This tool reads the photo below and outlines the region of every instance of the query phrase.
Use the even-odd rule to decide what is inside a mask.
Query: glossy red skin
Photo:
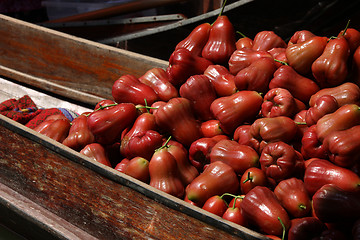
[[[307,30],[299,30],[301,31],[296,31],[291,37],[288,43],[288,45],[300,43],[304,42],[315,36],[317,36],[311,32]]]
[[[241,177],[240,182],[241,193],[243,194],[247,194],[250,190],[257,186],[267,186],[268,182],[267,181],[267,177],[264,171],[257,167],[250,167],[245,171]]]
[[[359,86],[360,82],[360,45],[355,51],[352,56],[352,63],[350,76],[351,81],[355,83]]]
[[[321,88],[332,87],[337,86],[341,84],[345,81],[348,74],[348,68],[347,64],[343,64],[348,61],[350,54],[350,49],[347,40],[343,37],[337,37],[329,40],[321,56],[314,61],[311,68],[314,77]]]
[[[223,135],[224,133],[220,126],[220,121],[216,119],[212,119],[210,120],[201,122],[201,128],[200,126],[201,134],[204,137],[213,137],[219,135]]]
[[[131,159],[126,166],[124,173],[128,175],[145,183],[149,183],[150,178],[149,171],[149,162],[147,159],[140,157],[135,157]]]
[[[335,87],[325,88],[324,88],[320,90],[313,95],[311,97],[309,101],[310,108],[311,107],[315,105],[317,100],[324,95],[329,95],[333,96],[336,100],[339,106],[342,106],[348,104],[358,104],[360,101],[360,90],[359,86],[354,83],[348,82],[347,82]]]
[[[204,47],[208,40],[211,27],[212,26],[208,23],[204,23],[195,27],[186,38],[181,41],[176,45],[175,50],[179,49],[180,48],[184,48],[191,52],[193,55],[200,56]]]
[[[263,233],[272,235],[281,236],[283,231],[283,228],[278,218],[280,218],[285,226],[286,233],[290,227],[290,219],[285,209],[283,208],[273,192],[267,187],[261,186],[257,186],[247,193],[242,201],[241,206],[242,212],[245,218],[249,223],[254,225]],[[263,210],[266,209],[266,211]]]
[[[95,137],[89,129],[87,123],[87,116],[83,115],[80,115],[80,116],[74,119],[71,123],[71,127],[70,127],[68,136],[66,137],[62,143],[63,144],[77,151],[79,151],[83,148],[88,144],[92,143],[95,141]]]
[[[238,142],[238,143],[243,145],[247,145],[251,147],[259,154],[260,152],[260,144],[259,140],[255,139],[250,133],[251,125],[247,125],[243,124],[245,125],[241,125],[235,129],[233,136],[233,140]]]
[[[163,134],[162,136],[159,132],[152,130],[145,130],[147,131],[142,131],[137,133],[130,138],[125,148],[123,148],[124,156],[129,158],[138,156],[150,160],[155,150],[161,146],[163,142]]]
[[[243,37],[237,40],[235,46],[236,44],[236,49],[248,48],[252,48],[253,44],[253,40],[251,38],[247,37]]]
[[[326,184],[316,191],[312,198],[314,211],[317,218],[326,223],[346,222],[351,223],[358,219],[360,215],[360,191],[347,191],[334,184]]]
[[[219,161],[223,162],[232,167],[236,173],[240,175],[244,173],[248,168],[253,167],[257,167],[259,164],[259,156],[257,152],[252,148],[246,145],[242,145],[237,142],[233,140],[221,140],[212,147],[210,154],[210,162],[213,163]]]
[[[170,82],[178,89],[190,76],[195,75],[201,74],[205,71],[208,66],[213,65],[213,63],[205,58],[193,55],[188,50],[183,48],[179,48],[172,53],[169,59],[169,64],[166,70],[167,75]]]
[[[140,82],[137,77],[129,74],[128,75],[124,75],[117,79],[114,83],[112,87],[112,94],[113,98],[116,103],[130,103],[137,104],[146,105],[144,98],[146,100],[147,104],[150,105],[156,101],[158,97],[154,90],[149,86]]]
[[[354,52],[360,45],[360,33],[357,29],[353,28],[347,28],[344,35],[344,30],[340,31],[338,35],[339,37],[342,36],[347,40],[350,50],[350,54],[354,53]]]
[[[264,101],[262,105],[261,112],[262,116],[267,117],[275,117],[282,116],[293,117],[294,115],[297,111],[297,107],[295,99],[293,96],[287,89],[283,88],[273,88],[266,93],[264,97]]]
[[[218,141],[215,140],[211,138],[200,138],[192,143],[189,148],[189,159],[192,165],[200,172],[204,171],[204,166],[210,163],[210,156],[211,150],[215,145]]]
[[[153,68],[149,70],[145,73],[145,74],[140,77],[139,76],[139,81],[142,83],[147,85],[152,88],[157,95],[160,101],[167,101],[172,98],[180,96],[179,95],[178,90],[171,84],[169,80],[165,70],[161,68]]]
[[[135,121],[122,137],[121,142],[120,152],[124,155],[124,150],[127,146],[129,140],[135,135],[141,132],[144,132],[148,130],[156,130],[159,128],[158,127],[155,120],[155,116],[151,113],[145,112],[136,117]]]
[[[302,139],[304,132],[309,128],[306,123],[305,117],[306,115],[307,109],[306,109],[298,112],[293,118],[295,122],[296,124],[297,122],[298,128],[299,130],[296,138],[301,139]]]
[[[324,95],[319,98],[316,101],[314,106],[309,108],[306,113],[305,120],[307,125],[310,126],[316,124],[319,119],[325,115],[331,113],[335,112],[339,107],[339,106],[336,100],[333,96],[329,95]]]
[[[247,222],[241,212],[241,209],[237,207],[234,208],[230,207],[229,207],[222,216],[223,219],[227,220],[240,225],[242,226],[246,226],[248,225]]]
[[[345,130],[354,126],[360,124],[360,107],[355,104],[348,104],[338,108],[335,112],[325,115],[318,120],[316,126],[316,133],[320,141],[323,141],[326,136],[335,131]]]
[[[177,144],[177,145],[173,144],[169,144],[167,148],[167,151],[173,155],[177,163],[177,169],[178,167],[180,177],[184,185],[185,186],[186,186],[190,183],[199,175],[199,171],[192,165],[189,159],[189,157],[187,149],[181,145]]]
[[[312,95],[319,91],[320,89],[316,82],[296,72],[293,67],[287,65],[283,65],[276,70],[273,77],[270,81],[269,86],[270,89],[277,88],[284,88],[288,90],[293,96],[295,98],[305,103],[308,103]]]
[[[109,167],[111,167],[111,164],[106,153],[105,149],[101,144],[97,143],[93,143],[86,145],[80,152],[80,154],[82,154],[96,161]]]
[[[214,100],[210,107],[211,110],[216,119],[220,121],[221,125],[221,129],[227,134],[232,135],[235,129],[242,124],[247,121],[251,121],[259,114],[263,100],[262,96],[258,93],[254,91],[243,90],[236,93],[230,96],[217,98],[218,99]]]
[[[249,66],[253,62],[261,58],[265,57],[270,58],[272,59],[272,55],[269,53],[265,51],[258,51],[254,50],[251,48],[240,48],[242,49],[235,50],[230,57],[228,65],[229,65],[229,70],[231,74],[235,75],[241,70]]]
[[[279,182],[275,188],[274,193],[281,203],[283,207],[287,210],[290,215],[295,218],[306,217],[311,211],[311,199],[309,195],[306,190],[304,182],[300,179],[294,177],[290,177],[292,178],[285,179]]]
[[[228,206],[231,207],[235,208],[236,207],[240,209],[241,209],[241,205],[242,201],[245,196],[245,194],[240,194],[242,195],[238,195],[232,198],[231,201],[230,201]]]
[[[238,90],[235,83],[235,76],[229,73],[230,74],[225,74],[217,77],[212,83],[213,86],[218,97],[227,96],[229,96],[237,92]]]
[[[193,108],[196,115],[198,119],[202,121],[206,121],[214,118],[210,109],[211,104],[217,97],[215,90],[210,80],[207,76],[203,75],[193,75],[187,79],[185,83],[181,85],[179,92],[181,97],[189,99],[192,103]]]
[[[326,37],[314,36],[305,41],[294,44],[289,44],[286,49],[286,56],[289,65],[293,68],[300,74],[306,75],[311,72],[311,67],[313,63],[317,58],[321,56],[327,44],[328,40]]]
[[[273,142],[280,141],[289,142],[294,139],[297,133],[298,129],[297,125],[294,120],[288,117],[284,116],[280,116],[276,117],[268,118],[265,117],[256,119],[251,125],[250,134],[256,139],[260,141]]]
[[[100,101],[99,101],[94,108],[94,110],[96,110],[100,108],[106,108],[106,106],[113,106],[115,103],[116,105],[115,101],[109,99],[105,99]]]
[[[282,240],[282,237],[277,236],[273,235],[265,234],[266,237],[271,239],[274,240]]]
[[[290,177],[294,174],[296,168],[297,158],[298,157],[293,147],[281,141],[276,142],[272,142],[266,145],[262,151],[260,156],[260,160],[261,170],[264,171],[267,177],[276,181],[277,182]]]
[[[257,60],[253,62],[247,67],[239,71],[236,75],[234,79],[235,85],[237,89],[242,90],[250,90],[257,91],[263,93],[267,92],[270,80],[271,80],[276,69],[275,61],[271,58],[265,57]]]
[[[177,167],[176,159],[172,154],[168,152],[166,148],[163,148],[156,151],[155,152],[152,157],[149,164],[150,181],[149,185],[159,190],[179,198],[183,198],[184,194],[184,185],[181,180]]]
[[[184,201],[185,202],[189,203],[191,205],[199,207],[203,207],[197,204],[192,201],[191,201],[186,197],[188,196],[185,196]]]
[[[155,113],[159,108],[167,103],[166,101],[158,101],[156,102],[151,105],[150,112],[151,114],[155,115]]]
[[[215,195],[206,200],[206,201],[202,207],[202,209],[219,216],[221,217],[224,214],[228,207],[224,199],[219,196],[220,195]]]
[[[123,159],[117,164],[116,165],[114,168],[114,169],[123,173],[124,173],[126,167],[130,160],[126,158]]]
[[[201,137],[200,126],[200,122],[196,118],[194,114],[191,101],[185,98],[173,98],[164,105],[159,108],[154,114],[156,121],[157,125],[169,133],[178,141],[186,147],[189,147],[191,144],[193,142]]]
[[[320,237],[321,233],[325,230],[327,229],[326,225],[317,218],[316,217],[306,216],[307,217],[293,218],[291,221],[291,226],[288,232],[288,240],[303,240],[314,239]]]
[[[214,88],[217,95],[218,96],[228,96],[236,92],[237,91],[234,80],[235,76],[230,73],[228,69],[224,66],[220,65],[210,65],[204,72],[203,74],[209,78]]]
[[[33,129],[33,130],[58,142],[62,143],[65,139],[68,136],[71,125],[69,120],[62,114],[55,114],[57,115],[52,115],[48,117],[42,122]]]
[[[153,114],[145,112],[137,117],[131,128],[121,139],[120,152],[123,156],[129,159],[133,158],[137,156],[143,157],[150,161],[152,155],[154,151],[162,145],[162,135],[157,131],[158,127],[155,120],[155,116]]]
[[[101,144],[107,145],[113,143],[120,138],[122,132],[133,124],[137,116],[137,111],[135,105],[131,103],[122,103],[115,106],[92,112],[87,118],[87,122],[89,129],[95,137],[95,141]]]
[[[239,187],[239,183],[237,175],[233,169],[228,165],[220,161],[217,161],[208,165],[203,172],[190,183],[186,188],[186,197],[190,200],[201,206],[205,203],[207,199],[215,195],[219,195],[220,196],[225,193],[237,194]]]
[[[218,135],[211,138],[217,141],[223,140],[227,139],[228,140],[231,138],[227,135],[223,134],[222,135]]]
[[[305,171],[304,180],[305,186],[310,196],[314,195],[316,191],[317,191],[323,186],[327,184],[334,184],[339,187],[347,191],[359,191],[360,187],[360,177],[352,171],[346,168],[338,166],[327,160],[322,159],[318,159],[313,161],[307,166]]]
[[[286,63],[287,65],[286,52],[286,48],[273,48],[267,51],[267,52],[271,54],[274,60],[278,60],[279,61],[275,61],[275,65],[277,69]]]
[[[351,168],[355,163],[360,162],[360,155],[359,151],[360,147],[360,143],[359,139],[360,133],[360,125],[355,125],[355,126],[345,130],[333,132],[327,136],[324,140],[324,144],[328,150],[329,160],[335,164],[342,167]]]
[[[231,55],[236,49],[236,45],[235,30],[231,22],[228,17],[224,15],[219,15],[211,27],[208,40],[204,47],[202,51],[202,57],[207,59],[216,64],[226,65]]]
[[[306,131],[303,134],[301,142],[302,143],[301,152],[305,158],[318,158],[327,159],[328,157],[328,150],[326,146],[319,139],[316,132],[316,125],[311,125],[313,126],[308,127]]]
[[[252,49],[256,50],[256,51],[260,50],[263,51],[267,51],[273,48],[285,48],[287,45],[283,39],[274,32],[272,31],[259,31],[255,36],[253,40],[253,44]]]
[[[229,69],[222,65],[214,64],[207,67],[203,74],[209,78],[211,82],[215,81],[217,77],[223,75],[231,73],[227,70]]]

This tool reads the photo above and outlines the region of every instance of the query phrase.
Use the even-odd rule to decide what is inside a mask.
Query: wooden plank
[[[162,192],[115,170],[89,159],[57,142],[0,115],[0,183],[10,188],[73,225],[99,239],[257,239],[268,239],[262,235],[236,224],[227,221],[170,195]]]
[[[0,183],[0,220],[3,226],[6,226],[10,229],[16,229],[16,233],[23,237],[18,239],[35,239],[42,240],[54,239],[84,240],[82,239],[91,240],[97,239],[83,230],[68,222],[58,216],[15,191],[4,184]]]
[[[97,10],[83,13],[76,15],[47,21],[53,23],[66,22],[81,21],[97,19],[106,18],[126,14],[154,8],[161,7],[174,4],[181,2],[186,2],[183,0],[135,0],[123,3],[118,5]]]
[[[94,105],[100,100],[106,98],[112,98],[111,93],[111,88],[114,81],[120,76],[126,74],[132,74],[136,76],[140,76],[153,67],[160,67],[164,68],[169,64],[165,61],[90,41],[52,30],[5,16],[0,14],[0,51],[1,55],[0,62],[0,75],[52,92],[71,99],[85,103]]]

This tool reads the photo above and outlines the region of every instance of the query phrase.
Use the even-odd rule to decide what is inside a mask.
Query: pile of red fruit
[[[163,191],[229,220],[260,232],[275,239],[358,239],[360,235],[360,87],[360,32],[347,26],[335,37],[318,36],[306,30],[297,31],[287,43],[273,31],[261,31],[252,39],[245,37],[237,39],[234,27],[225,15],[220,15],[213,24],[205,23],[198,26],[178,45],[170,57],[167,69],[155,68],[149,70],[139,78],[131,75],[120,76],[114,83],[112,90],[113,99],[105,100],[99,103],[92,112],[83,114],[65,127],[62,134],[57,130],[58,141],[90,157]]]

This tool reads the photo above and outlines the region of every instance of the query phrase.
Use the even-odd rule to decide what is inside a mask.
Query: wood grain
[[[111,88],[114,81],[122,75],[127,74],[132,74],[136,76],[141,76],[148,70],[154,67],[160,67],[164,68],[168,65],[166,61],[160,60],[113,47],[108,46],[83,39],[15,19],[0,14],[0,75],[2,75],[24,83],[83,103],[95,105],[100,99],[107,98],[112,99]]]
[[[218,217],[211,215],[200,209],[150,187],[143,183],[80,155],[76,152],[13,121],[0,115],[0,182],[42,207],[98,239],[267,239],[261,235],[235,224],[225,222]]]

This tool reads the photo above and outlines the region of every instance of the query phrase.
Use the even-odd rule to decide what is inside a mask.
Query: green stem
[[[306,210],[306,205],[302,204],[300,204],[299,207],[301,209]]]
[[[307,123],[305,122],[295,122],[295,124],[300,125],[307,125]]]
[[[344,36],[348,28],[350,23],[350,19],[349,19],[345,28],[342,34],[342,36]]]
[[[234,198],[234,202],[232,208],[233,209],[235,208],[236,200],[239,198],[243,199],[245,197],[241,195],[236,195],[228,193],[224,193],[224,194],[220,196],[221,200],[224,196],[230,196]],[[228,206],[227,202],[226,205]]]
[[[148,109],[158,109],[158,107],[142,106],[136,106],[137,109],[145,108]]]
[[[278,62],[282,64],[283,65],[287,65],[289,64],[285,62],[277,59],[274,59],[275,62]]]
[[[158,151],[164,148],[168,147],[168,144],[171,139],[172,136],[169,136],[167,140],[162,146],[155,150],[156,151]]]
[[[279,216],[278,219],[279,220],[283,230],[282,233],[282,240],[286,239],[285,238],[286,230],[286,228],[283,222]]]
[[[247,36],[242,33],[243,32],[237,31],[235,32],[239,34],[243,37],[241,38],[247,38]]]
[[[250,172],[249,170],[247,177],[243,182],[244,183],[246,183],[248,181],[252,181],[253,177],[250,176]]]
[[[222,198],[225,196],[230,196],[235,198],[236,196],[236,195],[228,193],[225,193],[219,197]]]
[[[223,13],[227,0],[224,0],[223,5],[219,14],[220,17]]]

